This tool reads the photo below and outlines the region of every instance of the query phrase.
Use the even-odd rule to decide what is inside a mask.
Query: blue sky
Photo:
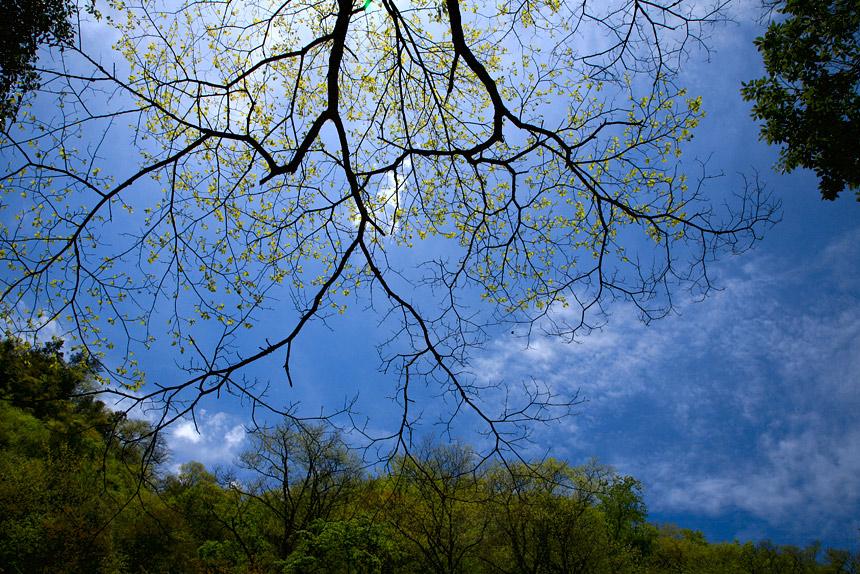
[[[849,194],[834,203],[819,201],[815,177],[803,171],[783,176],[772,171],[778,152],[758,141],[757,128],[739,94],[740,82],[756,77],[762,67],[751,41],[759,32],[754,5],[742,4],[733,9],[739,24],[728,24],[716,30],[710,64],[691,61],[681,78],[691,95],[702,95],[707,115],[693,140],[694,153],[726,176],[717,184],[729,189],[757,171],[783,201],[782,220],[753,251],[721,261],[713,267],[722,290],[699,302],[681,300],[679,313],[646,326],[623,304],[612,307],[605,327],[571,344],[552,339],[525,341],[501,334],[474,356],[473,369],[490,381],[534,378],[550,383],[558,393],[578,393],[588,401],[577,408],[578,414],[559,423],[537,426],[528,455],[562,458],[578,463],[595,456],[642,481],[651,518],[702,530],[712,540],[772,538],[775,542],[801,544],[818,539],[829,545],[857,548],[860,523],[860,236],[860,206]],[[380,430],[393,407],[385,398],[391,380],[378,372],[373,334],[379,317],[353,311],[330,330],[318,325],[301,343],[297,366],[302,384],[286,390],[277,361],[269,362],[274,403],[299,400],[311,411],[360,393],[359,407]],[[249,422],[246,408],[211,403],[198,419],[200,434],[188,423],[179,425],[169,439],[175,463],[196,458],[208,464],[228,464],[243,445],[240,429]],[[481,437],[463,429],[462,441],[479,445]]]
[[[761,64],[751,40],[762,31],[753,21],[759,15],[754,3],[736,3],[731,12],[739,23],[718,27],[711,41],[710,64],[694,53],[679,81],[694,96],[701,95],[707,114],[686,154],[708,160],[709,170],[726,174],[709,187],[716,196],[730,192],[757,171],[783,202],[782,219],[751,252],[719,261],[711,269],[721,290],[698,302],[677,292],[678,312],[646,327],[628,305],[611,305],[605,326],[569,345],[557,339],[521,339],[500,330],[472,358],[471,368],[481,382],[536,380],[550,385],[559,395],[584,398],[573,417],[534,428],[533,443],[522,451],[525,456],[553,456],[577,464],[595,456],[642,481],[651,518],[703,530],[710,540],[773,538],[774,542],[802,544],[817,539],[828,545],[857,548],[860,523],[860,224],[860,206],[850,194],[833,203],[822,203],[810,173],[778,174],[772,171],[778,152],[758,141],[758,130],[739,94],[740,83],[761,74]],[[386,337],[390,326],[358,303],[329,326],[313,323],[294,349],[295,387],[285,385],[282,353],[257,365],[249,375],[270,382],[269,401],[278,407],[300,401],[303,414],[336,408],[355,395],[370,430],[382,434],[393,429],[399,411],[388,398],[393,388],[392,376],[381,373],[375,344]],[[195,459],[209,466],[230,464],[245,445],[244,428],[252,424],[249,407],[227,397],[203,402],[195,420],[175,423],[168,438],[175,465]],[[140,358],[151,382],[168,382],[180,376],[165,348],[157,347]],[[282,327],[276,308],[249,335],[255,343]],[[428,389],[423,396],[427,432],[444,408]],[[461,441],[479,446],[483,438],[466,424],[458,426]]]

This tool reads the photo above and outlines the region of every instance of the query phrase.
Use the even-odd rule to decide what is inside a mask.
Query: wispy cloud
[[[743,265],[724,265],[723,290],[700,304],[685,304],[682,315],[644,326],[627,310],[618,310],[603,329],[570,346],[550,339],[527,351],[520,339],[508,338],[497,341],[479,369],[490,376],[537,377],[569,392],[579,390],[590,402],[560,430],[552,427],[541,440],[556,446],[552,455],[579,458],[598,455],[645,482],[650,510],[716,516],[737,513],[754,517],[802,541],[827,536],[836,543],[855,545],[857,523],[860,518],[860,360],[860,270],[845,261],[860,261],[860,232],[853,231],[835,240],[812,260],[755,256],[745,258]]]

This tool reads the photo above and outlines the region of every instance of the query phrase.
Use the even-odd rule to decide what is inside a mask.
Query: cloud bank
[[[538,438],[541,443],[557,445],[550,455],[575,460],[596,455],[643,481],[651,514],[718,517],[734,524],[733,532],[705,532],[715,538],[755,539],[777,532],[785,543],[803,543],[818,539],[830,544],[855,548],[860,517],[860,298],[860,270],[845,262],[860,261],[860,229],[837,238],[812,260],[757,256],[745,257],[746,265],[723,265],[723,290],[701,303],[682,306],[683,315],[645,326],[625,309],[614,314],[605,328],[572,345],[546,339],[525,350],[522,340],[509,338],[497,341],[477,370],[492,379],[537,377],[571,393],[578,390],[588,401],[579,415]]]

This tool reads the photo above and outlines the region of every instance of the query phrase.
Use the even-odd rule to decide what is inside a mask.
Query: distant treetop
[[[76,11],[76,4],[71,0],[4,0],[0,5],[0,19],[3,23],[4,32],[0,37],[0,127],[9,119],[14,119],[24,94],[39,87],[39,75],[35,67],[38,49],[44,44],[61,44],[71,41],[74,37],[74,30],[70,18]]]
[[[782,144],[780,166],[787,173],[800,166],[814,170],[820,179],[819,188],[823,199],[833,200],[846,188],[853,190],[860,188],[860,75],[860,3],[856,0],[788,0],[777,4],[777,12],[788,16],[784,21],[772,21],[765,35],[756,39],[755,44],[762,55],[767,72],[766,76],[743,84],[742,93],[745,100],[756,102],[752,111],[753,118],[765,120],[760,137],[769,144]]]

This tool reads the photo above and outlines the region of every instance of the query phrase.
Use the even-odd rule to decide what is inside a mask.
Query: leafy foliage
[[[428,441],[374,473],[358,472],[339,434],[331,427],[295,425],[295,421],[255,433],[241,474],[209,472],[200,462],[185,463],[174,473],[159,467],[142,473],[138,463],[146,458],[140,449],[124,449],[111,430],[136,422],[119,418],[99,402],[81,402],[80,391],[88,387],[78,361],[64,362],[57,344],[33,348],[8,340],[0,348],[3,382],[0,398],[0,570],[5,574],[51,573],[142,574],[411,574],[678,573],[855,574],[860,571],[860,553],[809,545],[804,548],[760,542],[710,544],[699,531],[648,524],[641,483],[596,460],[576,466],[551,459],[513,465],[500,460],[477,461],[471,447]],[[300,518],[285,522],[288,510]],[[65,390],[56,398],[46,389]],[[78,386],[63,387],[70,380]]]
[[[50,573],[75,572],[114,573],[121,562],[110,533],[103,528],[134,494],[140,484],[140,470],[149,468],[151,460],[137,449],[142,439],[131,430],[135,425],[111,412],[90,394],[94,365],[89,358],[77,354],[68,364],[63,358],[58,340],[37,348],[16,340],[0,341],[0,561],[9,573],[40,572]],[[129,449],[118,438],[122,435],[131,440]]]
[[[294,551],[301,532],[309,531],[316,522],[345,518],[343,504],[361,477],[359,460],[347,448],[340,433],[320,425],[304,425],[288,418],[284,423],[270,429],[257,429],[249,435],[251,447],[240,455],[240,466],[252,472],[254,478],[245,485],[234,485],[234,489],[257,502],[262,511],[260,531],[277,551],[279,559],[285,559]]]
[[[25,94],[39,87],[39,75],[35,67],[37,59],[37,51],[42,44],[65,45],[74,38],[74,29],[70,20],[77,8],[74,0],[4,0],[0,6],[0,19],[4,24],[4,32],[0,37],[0,126],[5,125],[6,121],[14,118]]]
[[[392,556],[393,547],[388,530],[383,525],[375,525],[366,516],[348,521],[317,522],[307,531],[301,532],[301,542],[285,562],[284,574],[325,574],[333,572],[342,572],[354,574],[381,574],[385,571],[390,571],[391,562],[396,559]]]
[[[860,185],[860,87],[860,4],[855,0],[787,0],[779,3],[778,12],[786,17],[771,23],[764,37],[757,38],[755,43],[763,57],[768,75],[745,84],[742,90],[745,99],[756,101],[752,112],[753,118],[764,120],[761,136],[768,144],[781,144],[781,166],[787,173],[798,167],[813,169],[820,179],[819,189],[823,199],[833,200],[846,188],[856,191]]]

